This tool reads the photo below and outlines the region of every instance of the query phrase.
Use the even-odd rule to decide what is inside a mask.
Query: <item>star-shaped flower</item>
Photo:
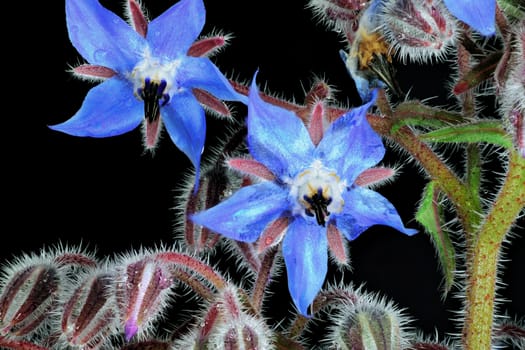
[[[145,147],[150,149],[155,147],[161,127],[165,126],[172,140],[190,159],[198,172],[206,133],[205,112],[191,89],[203,90],[220,99],[246,102],[246,97],[236,92],[227,79],[207,57],[190,57],[187,52],[200,33],[205,23],[205,8],[202,0],[181,0],[149,23],[137,13],[140,9],[135,1],[130,1],[134,28],[115,14],[103,7],[98,0],[66,0],[66,17],[69,36],[73,45],[89,63],[79,70],[82,74],[103,78],[103,82],[92,88],[88,93],[79,111],[67,121],[49,128],[76,136],[107,137],[118,135],[132,130],[144,122]]]
[[[405,228],[396,210],[388,200],[378,193],[355,184],[358,176],[381,160],[386,152],[380,136],[373,131],[366,118],[366,113],[375,101],[377,90],[373,90],[371,100],[343,115],[330,125],[318,143],[313,142],[305,125],[294,113],[263,101],[260,96],[254,78],[249,95],[247,124],[248,130],[248,146],[253,159],[231,159],[229,165],[250,174],[259,176],[262,180],[240,189],[226,200],[211,208],[191,216],[193,221],[231,239],[247,242],[258,241],[259,251],[282,240],[282,250],[287,271],[289,291],[300,314],[307,315],[308,307],[322,287],[328,269],[328,247],[338,255],[343,246],[341,235],[352,241],[369,227],[377,224],[390,226],[408,235],[416,234],[417,230]]]
[[[491,36],[495,34],[496,28],[496,0],[444,0],[444,2],[449,11],[458,19],[464,22],[484,36]]]

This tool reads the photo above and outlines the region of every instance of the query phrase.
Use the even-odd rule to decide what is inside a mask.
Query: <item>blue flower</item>
[[[98,0],[66,0],[66,16],[68,33],[72,44],[90,65],[87,70],[95,76],[104,77],[103,81],[89,91],[81,107],[73,117],[63,123],[49,126],[54,130],[77,136],[108,137],[122,134],[135,129],[143,121],[145,145],[148,149],[155,147],[161,127],[164,125],[172,140],[191,160],[198,174],[201,154],[204,146],[206,131],[205,113],[191,89],[202,89],[223,100],[247,102],[247,98],[234,90],[228,80],[207,57],[191,57],[187,55],[188,50],[200,33],[205,23],[205,9],[202,0],[181,0],[142,29],[143,36],[122,19],[102,6]]]
[[[306,315],[309,306],[322,287],[328,269],[328,248],[333,248],[334,235],[340,238],[341,234],[349,240],[353,240],[372,225],[388,225],[408,235],[416,234],[417,230],[405,228],[396,210],[388,200],[375,191],[357,186],[354,182],[361,173],[376,164],[383,158],[385,151],[381,138],[370,126],[366,118],[366,112],[375,102],[377,89],[371,93],[371,99],[361,106],[353,109],[331,124],[318,144],[314,144],[304,123],[292,112],[264,102],[259,95],[254,77],[249,95],[247,124],[248,130],[247,142],[253,160],[245,159],[244,167],[248,173],[259,174],[264,180],[242,188],[226,200],[211,208],[192,215],[193,221],[231,239],[247,242],[256,242],[267,247],[269,239],[274,244],[282,238],[282,250],[287,271],[289,292],[300,314]],[[238,169],[242,169],[242,161],[237,160]]]
[[[444,2],[449,11],[458,19],[464,22],[480,33],[485,36],[490,36],[494,35],[496,30],[495,28],[496,0],[444,0]]]

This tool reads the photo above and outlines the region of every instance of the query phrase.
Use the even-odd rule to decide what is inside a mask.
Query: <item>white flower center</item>
[[[150,52],[146,51],[143,58],[133,69],[129,76],[130,81],[133,83],[133,90],[136,97],[144,102],[145,117],[150,121],[157,119],[160,113],[160,107],[169,103],[170,97],[170,92],[174,91],[174,80],[177,70],[180,65],[180,60],[164,61],[159,58],[151,56]]]
[[[334,213],[338,213],[342,211],[344,204],[342,196],[343,191],[347,188],[346,181],[342,181],[337,174],[333,170],[325,168],[320,160],[315,160],[310,167],[297,175],[290,183],[290,196],[297,202],[293,210],[293,214],[300,214],[306,217],[315,217],[318,225],[324,226],[330,214]]]

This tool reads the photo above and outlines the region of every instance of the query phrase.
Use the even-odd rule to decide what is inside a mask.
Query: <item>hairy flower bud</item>
[[[309,6],[320,20],[332,29],[346,32],[352,30],[357,24],[357,20],[358,12],[364,8],[367,5],[368,1],[364,0],[309,0]]]
[[[380,23],[384,23],[382,29],[386,39],[400,56],[403,61],[409,60],[413,62],[426,62],[432,59],[442,59],[453,43],[457,34],[457,24],[455,20],[446,9],[441,1],[437,0],[385,0],[383,6]]]
[[[351,349],[354,350],[394,350],[405,349],[407,344],[407,339],[405,327],[407,320],[391,303],[387,303],[382,299],[378,299],[373,295],[359,295],[355,304],[351,303],[345,304],[339,311],[335,318],[335,326],[331,329],[328,340],[330,344],[341,350]]]
[[[0,297],[0,336],[23,337],[35,331],[49,315],[50,311],[56,306],[58,293],[60,286],[60,278],[57,268],[49,263],[42,262],[29,265],[18,265],[7,272],[3,282],[4,285]]]
[[[121,325],[123,325],[126,340],[128,341],[138,333],[144,333],[154,320],[158,318],[166,305],[170,296],[172,281],[172,277],[168,265],[148,257],[137,256],[126,260],[119,266],[118,271],[116,287],[116,292],[118,307],[120,313]]]
[[[224,164],[226,157],[232,154],[236,154],[243,145],[245,134],[245,129],[240,129],[231,134],[229,138],[216,148],[213,153],[203,164],[200,179],[195,180],[199,182],[197,191],[193,191],[194,179],[192,177],[186,184],[179,198],[181,205],[178,209],[182,215],[179,216],[181,221],[176,226],[178,231],[177,234],[188,250],[193,252],[204,253],[214,249],[220,238],[219,235],[206,228],[199,225],[195,225],[191,220],[188,220],[188,215],[212,207],[220,202],[241,186],[242,180],[239,175],[225,167]]]
[[[64,303],[61,322],[62,340],[65,344],[78,349],[98,349],[105,343],[109,335],[113,333],[115,329],[116,319],[115,301],[113,291],[114,275],[110,272],[103,269],[96,269],[84,277],[70,295],[69,299]]]
[[[271,335],[264,321],[247,312],[241,303],[236,287],[230,285],[220,294],[215,302],[211,304],[203,318],[203,320],[194,331],[183,339],[176,342],[173,349],[214,349],[237,350],[254,350],[271,349]]]

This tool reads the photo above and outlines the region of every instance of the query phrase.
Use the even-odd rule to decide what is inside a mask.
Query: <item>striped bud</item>
[[[218,302],[220,306],[221,320],[212,331],[209,337],[209,346],[213,348],[229,350],[251,350],[266,349],[270,348],[270,339],[269,332],[264,321],[253,316],[246,312],[241,303],[236,288],[232,286],[223,291],[219,297]]]
[[[391,303],[387,303],[382,299],[378,299],[374,296],[370,295],[359,295],[355,303],[344,304],[339,310],[338,314],[334,317],[335,321],[335,325],[330,329],[328,341],[330,345],[342,350],[398,350],[407,348],[407,333],[404,326],[409,322]]]
[[[44,320],[47,319],[50,313],[57,304],[57,299],[60,286],[60,278],[57,269],[52,265],[45,263],[39,263],[27,266],[21,264],[18,269],[14,269],[7,273],[0,297],[0,335],[8,337],[23,337],[37,330]]]
[[[124,329],[124,333],[126,341],[131,340],[135,335],[145,333],[152,322],[160,316],[166,305],[170,296],[172,281],[172,277],[168,265],[154,260],[148,257],[141,257],[139,256],[126,260],[118,269],[118,273],[116,287],[116,293],[121,325]]]
[[[64,303],[61,324],[62,337],[61,341],[73,348],[78,349],[99,349],[106,341],[111,334],[115,332],[116,318],[115,301],[113,291],[113,287],[114,275],[107,271],[97,269],[86,275],[72,292],[69,297]]]
[[[186,183],[177,201],[182,204],[177,208],[182,214],[178,216],[181,220],[177,226],[177,237],[185,246],[188,251],[205,254],[214,249],[221,236],[204,227],[195,224],[188,218],[192,214],[213,207],[230,195],[242,185],[242,180],[239,175],[230,170],[224,166],[226,158],[233,154],[237,154],[239,150],[243,146],[246,133],[246,129],[243,128],[236,131],[228,137],[227,141],[223,142],[215,149],[214,153],[204,161],[201,170],[201,178],[194,181],[199,181],[198,189],[195,193],[194,188],[193,178]]]
[[[237,290],[235,286],[229,285],[217,297],[217,298],[209,307],[198,327],[185,337],[176,341],[171,349],[213,349],[236,350],[253,350],[272,349],[271,342],[271,334],[263,320],[258,318],[247,312],[240,302]]]
[[[405,63],[407,59],[412,62],[427,62],[433,59],[443,59],[452,45],[457,35],[457,23],[444,6],[443,2],[439,0],[385,0],[383,4],[380,21],[383,25],[382,29],[387,40]]]

